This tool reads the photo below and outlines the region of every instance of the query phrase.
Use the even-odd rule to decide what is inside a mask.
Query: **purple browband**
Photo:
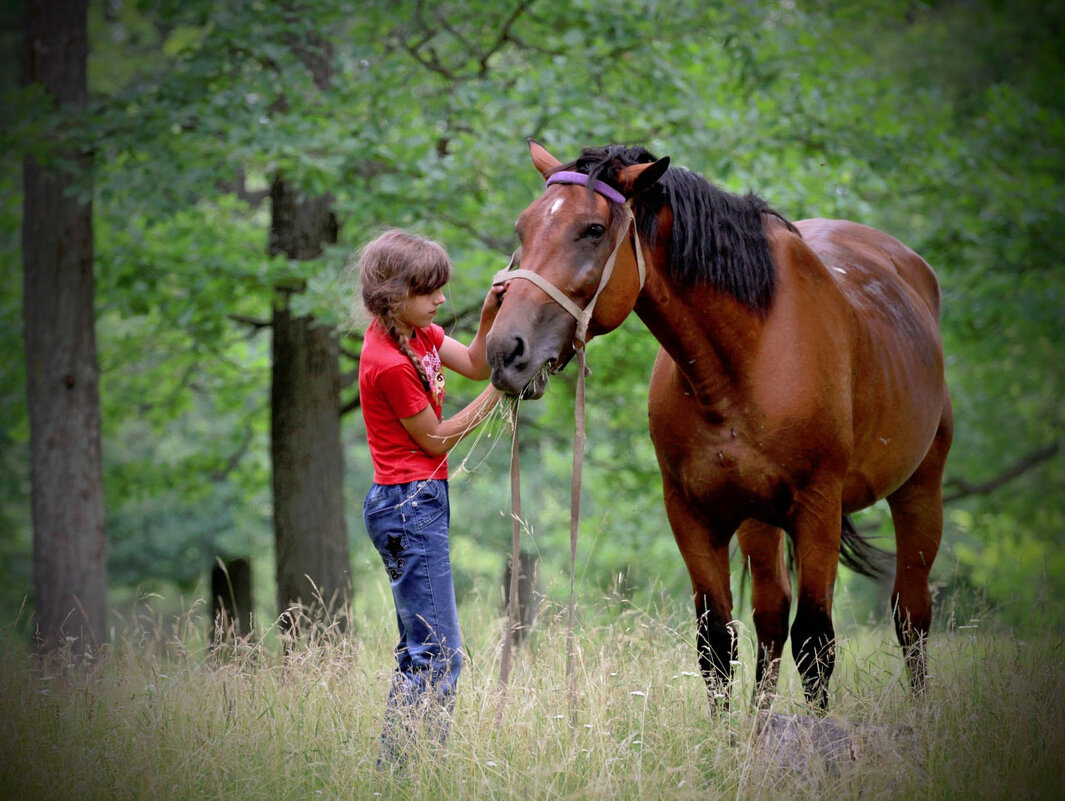
[[[547,186],[555,183],[576,184],[587,186],[589,178],[588,174],[572,171],[561,171],[552,174],[547,180]],[[626,203],[626,198],[614,188],[603,182],[596,180],[592,189],[612,201],[621,204]]]

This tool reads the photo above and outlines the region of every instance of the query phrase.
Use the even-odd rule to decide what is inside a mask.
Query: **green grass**
[[[842,721],[912,726],[918,741],[915,757],[870,752],[840,771],[825,770],[811,753],[811,770],[783,773],[758,755],[747,703],[753,669],[753,634],[741,627],[741,652],[731,714],[712,717],[696,667],[688,611],[639,610],[607,598],[582,604],[574,706],[566,687],[565,609],[548,606],[529,645],[518,652],[505,695],[498,688],[498,648],[502,622],[484,602],[463,607],[468,656],[446,757],[416,760],[399,776],[376,770],[377,745],[391,665],[392,621],[386,602],[365,601],[355,634],[327,638],[282,657],[271,631],[260,632],[262,642],[222,654],[208,654],[199,607],[168,626],[149,616],[134,618],[109,649],[83,664],[36,671],[13,626],[0,645],[0,799],[293,799],[336,798],[465,799],[950,798],[1065,798],[1065,653],[1060,635],[1022,639],[987,622],[934,635],[930,653],[931,686],[922,698],[910,697],[894,636],[886,627],[857,628],[841,638],[830,717]],[[803,712],[800,685],[789,656],[785,661],[775,711]]]

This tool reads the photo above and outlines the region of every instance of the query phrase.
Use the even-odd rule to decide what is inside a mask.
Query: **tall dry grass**
[[[747,702],[753,669],[753,635],[744,627],[731,713],[712,716],[695,665],[691,626],[686,611],[640,610],[606,600],[581,606],[575,703],[565,685],[565,610],[548,605],[528,646],[519,651],[506,692],[498,688],[498,650],[503,623],[486,603],[462,609],[468,655],[446,755],[414,760],[398,773],[376,769],[381,718],[391,668],[392,628],[384,604],[361,617],[355,634],[323,633],[284,656],[271,629],[259,630],[257,642],[210,652],[199,607],[170,623],[142,614],[107,649],[82,663],[36,669],[13,627],[4,633],[0,667],[0,799],[370,799],[375,798],[424,799],[1009,798],[1065,798],[1065,676],[1061,635],[1023,639],[986,622],[936,634],[931,641],[929,690],[918,700],[910,696],[893,634],[885,627],[861,629],[841,638],[829,720],[911,731],[901,748],[870,748],[840,763],[828,763],[816,747],[795,743],[783,763],[759,747]],[[774,710],[787,714],[805,714],[798,677],[787,658]]]

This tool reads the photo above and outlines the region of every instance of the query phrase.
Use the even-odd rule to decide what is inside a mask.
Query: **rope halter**
[[[643,288],[646,277],[646,268],[631,202],[615,189],[604,182],[596,180],[592,184],[593,190],[610,201],[622,205],[627,220],[604,267],[597,290],[585,308],[581,309],[559,288],[537,273],[524,269],[512,269],[520,261],[521,247],[515,251],[507,267],[496,274],[493,279],[494,286],[519,277],[528,280],[542,290],[577,321],[574,344],[577,349],[584,348],[587,332],[597,300],[609,281],[612,274],[617,254],[629,231],[633,233],[633,248],[637,262],[639,290]],[[585,186],[589,185],[589,175],[573,171],[561,171],[553,174],[547,179],[547,184],[577,184]]]

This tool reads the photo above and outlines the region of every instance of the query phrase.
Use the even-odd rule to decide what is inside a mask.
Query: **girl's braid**
[[[423,387],[427,393],[431,392],[431,384],[423,363],[414,352],[410,346],[408,337],[400,332],[397,328],[393,317],[390,313],[386,319],[382,319],[385,330],[396,343],[398,348],[410,361],[417,373]]]

